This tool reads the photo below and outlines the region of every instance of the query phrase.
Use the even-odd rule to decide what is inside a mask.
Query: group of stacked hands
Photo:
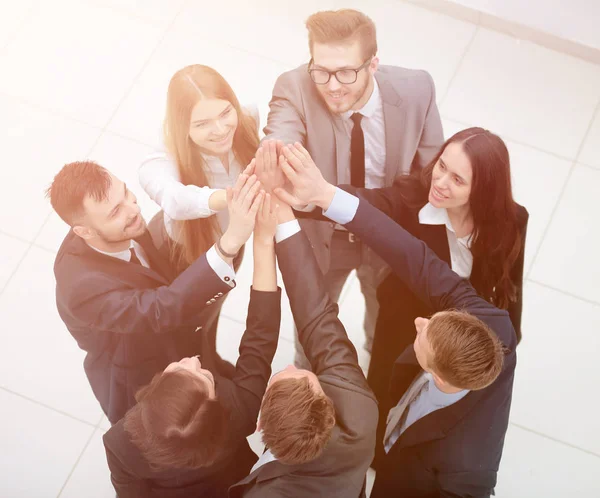
[[[346,10],[318,12],[307,20],[312,61],[280,76],[275,86],[263,142],[259,144],[257,115],[241,107],[231,87],[214,69],[194,64],[175,73],[168,88],[164,152],[153,154],[140,167],[140,185],[162,209],[147,226],[133,193],[117,177],[93,161],[70,162],[57,174],[48,192],[53,207],[70,228],[55,261],[58,313],[86,355],[84,366],[93,391],[113,426],[103,437],[113,484],[119,497],[366,497],[366,472],[371,465],[376,471],[372,497],[486,497],[493,494],[508,421],[520,328],[523,263],[527,211],[512,200],[509,154],[501,138],[479,127],[462,130],[444,142],[432,78],[425,72],[379,65],[374,23],[360,11]],[[216,333],[222,301],[233,287],[245,245],[252,234],[254,269],[246,326],[235,367],[216,353]],[[350,271],[356,270],[366,302],[365,331],[371,362],[366,379],[338,314],[337,300]],[[281,314],[277,262],[288,294],[296,328],[296,363],[271,376],[271,365],[277,346]],[[258,458],[245,438],[258,429],[266,449]]]

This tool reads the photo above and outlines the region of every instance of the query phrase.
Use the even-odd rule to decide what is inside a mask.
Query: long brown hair
[[[253,118],[244,113],[235,94],[229,84],[216,70],[204,65],[191,65],[179,70],[171,79],[168,89],[166,115],[164,123],[164,139],[168,151],[176,162],[183,185],[208,186],[206,163],[196,145],[189,136],[189,127],[192,110],[198,101],[204,98],[213,98],[229,101],[238,114],[238,125],[233,138],[233,152],[238,162],[243,166],[248,165],[255,154],[259,144],[257,124]],[[221,232],[215,217],[181,221],[176,223],[177,241],[180,247],[180,263],[190,264],[210,248]]]
[[[124,428],[134,445],[138,448],[153,470],[177,469],[195,469],[212,465],[221,455],[227,436],[229,414],[217,399],[209,398],[206,385],[191,372],[182,369],[156,374],[150,384],[140,389],[136,395],[137,404],[127,412],[124,418]]]
[[[472,170],[472,184],[469,203],[474,225],[471,241],[471,250],[473,257],[481,261],[482,282],[484,289],[477,289],[486,299],[490,299],[497,307],[505,309],[517,298],[517,284],[511,280],[511,271],[520,253],[523,243],[517,220],[517,207],[512,194],[509,151],[502,139],[489,131],[478,127],[473,127],[458,132],[447,140],[433,160],[424,168],[399,179],[398,183],[403,184],[408,188],[401,189],[405,201],[411,208],[421,208],[427,201],[432,179],[432,170],[447,146],[451,143],[460,143],[471,164]]]

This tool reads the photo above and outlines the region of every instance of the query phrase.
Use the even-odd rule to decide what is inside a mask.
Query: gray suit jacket
[[[329,298],[313,252],[304,233],[300,232],[277,245],[277,255],[285,286],[299,333],[299,339],[324,391],[333,401],[336,413],[336,423],[330,440],[322,455],[315,460],[301,465],[285,465],[275,460],[263,465],[230,489],[229,497],[271,498],[287,496],[297,498],[356,498],[363,495],[366,472],[374,456],[375,436],[378,414],[377,403],[358,364],[356,351],[337,316],[339,308]]]
[[[383,101],[386,140],[386,186],[391,186],[397,176],[408,173],[413,168],[421,168],[431,161],[443,143],[443,132],[435,97],[435,88],[431,76],[424,71],[381,65],[375,75]],[[273,91],[267,125],[263,130],[267,138],[279,139],[287,143],[300,142],[306,147],[327,181],[335,185],[350,183],[350,138],[340,117],[330,112],[318,92],[307,71],[307,64],[285,73],[278,78]],[[309,238],[323,272],[328,271],[330,258],[329,247],[335,224],[329,222],[302,218],[301,223]]]

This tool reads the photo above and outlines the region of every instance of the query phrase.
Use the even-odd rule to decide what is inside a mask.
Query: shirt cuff
[[[276,243],[279,243],[289,238],[297,233],[301,230],[299,223],[297,219],[294,219],[278,225],[276,228],[275,239]]]
[[[220,279],[231,287],[235,287],[235,273],[232,267],[221,258],[217,252],[214,245],[206,253],[207,262]]]
[[[344,225],[352,221],[356,214],[359,204],[359,198],[337,187],[336,188],[335,195],[328,209],[322,213],[323,215],[336,222],[341,225]]]

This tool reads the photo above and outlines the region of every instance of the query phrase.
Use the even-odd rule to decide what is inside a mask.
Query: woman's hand
[[[221,238],[221,246],[224,251],[231,254],[237,254],[242,247],[251,235],[255,225],[256,219],[256,215],[262,203],[264,196],[264,192],[261,188],[261,183],[254,174],[248,176],[247,172],[251,165],[239,176],[236,184],[233,188],[227,187],[227,200],[229,215],[229,226]]]
[[[275,201],[275,200],[270,194],[266,193],[261,206],[258,211],[254,233],[254,242],[262,244],[270,244],[274,243],[274,238],[278,221],[278,206]]]

